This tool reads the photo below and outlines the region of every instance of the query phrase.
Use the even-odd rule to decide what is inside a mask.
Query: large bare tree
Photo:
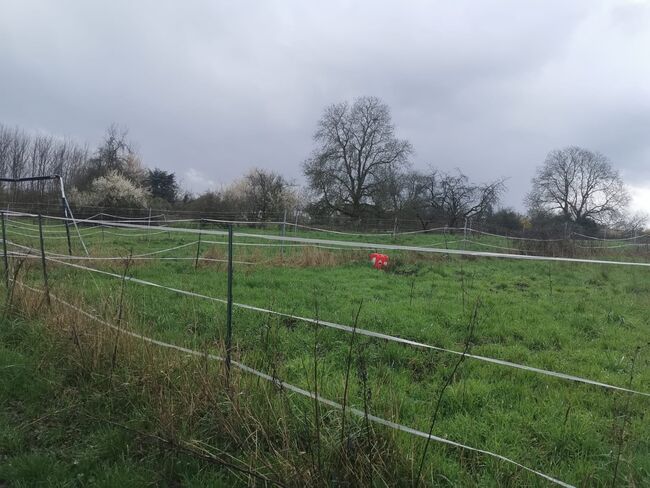
[[[412,150],[410,142],[396,138],[388,106],[376,97],[362,97],[356,99],[351,105],[346,102],[332,105],[326,108],[319,122],[314,138],[318,146],[311,157],[304,164],[304,171],[310,187],[325,206],[333,210],[354,218],[360,218],[366,207],[374,205],[373,198],[381,182],[381,176],[390,168],[398,168],[406,165]]]
[[[570,146],[565,148],[551,151],[547,156],[542,166],[538,168],[535,176],[532,181],[532,189],[526,198],[530,212],[548,212],[561,215],[568,221],[583,222],[592,221],[603,224],[612,222],[620,218],[629,202],[630,197],[617,170],[613,168],[610,161],[602,154],[575,146]]]

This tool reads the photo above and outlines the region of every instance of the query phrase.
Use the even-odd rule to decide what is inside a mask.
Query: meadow
[[[257,239],[254,234],[281,235],[279,227],[236,228],[234,247],[232,360],[271,376],[271,381],[234,368],[227,377],[223,362],[208,363],[208,354],[225,355],[226,305],[227,287],[226,238],[209,232],[224,229],[216,223],[177,223],[203,234],[136,228],[82,227],[80,231],[92,259],[66,259],[67,244],[61,223],[47,222],[43,230],[49,293],[121,329],[205,354],[204,358],[177,351],[153,354],[151,344],[112,330],[53,299],[46,303],[37,226],[33,218],[7,220],[11,281],[5,308],[29,320],[50,325],[40,333],[70,354],[64,367],[86,371],[103,399],[130,397],[127,422],[180,441],[200,442],[201,450],[219,449],[265,477],[263,483],[339,485],[546,486],[551,481],[490,455],[430,441],[368,420],[370,415],[502,456],[574,486],[643,486],[650,483],[650,397],[476,359],[486,357],[644,392],[650,391],[650,268],[638,266],[535,260],[390,250],[391,264],[384,270],[373,269],[367,261],[370,250]],[[649,254],[643,245],[629,246],[627,241],[527,242],[459,230],[394,236],[327,235],[332,240],[477,251],[647,262]],[[356,417],[285,389],[282,381],[364,413]],[[435,347],[424,348],[362,334],[362,329]],[[307,229],[285,229],[286,236],[324,239],[323,233]],[[203,296],[194,296],[121,278],[125,276]],[[125,386],[95,379],[126,374]],[[249,475],[227,482],[247,484],[263,482]],[[83,257],[83,249],[73,232],[73,255]],[[177,375],[160,375],[161,363]],[[339,330],[329,324],[345,324],[353,330]],[[83,266],[113,274],[94,273]]]

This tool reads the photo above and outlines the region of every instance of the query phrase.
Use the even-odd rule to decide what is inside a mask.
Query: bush
[[[143,188],[138,186],[128,179],[121,175],[116,171],[111,171],[107,175],[99,177],[92,181],[89,191],[83,192],[73,190],[70,195],[71,200],[78,206],[92,206],[114,208],[123,207],[121,208],[131,207],[146,208],[150,194]]]

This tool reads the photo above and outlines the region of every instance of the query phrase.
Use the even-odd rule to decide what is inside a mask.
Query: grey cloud
[[[650,8],[647,2],[633,1],[377,2],[216,2],[44,1],[26,0],[3,5],[0,20],[0,121],[73,137],[94,144],[111,121],[128,126],[147,163],[176,171],[196,190],[230,181],[251,166],[270,167],[300,181],[300,164],[312,149],[311,136],[324,105],[366,94],[378,95],[391,106],[398,132],[415,146],[414,166],[423,168],[430,164],[448,170],[459,167],[476,179],[510,176],[507,204],[519,207],[533,171],[551,148],[577,143],[606,153],[633,183],[650,187],[650,64],[645,60],[650,41]]]

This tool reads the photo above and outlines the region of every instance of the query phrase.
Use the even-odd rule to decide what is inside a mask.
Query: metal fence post
[[[167,227],[168,225],[167,221],[166,214],[163,214],[164,225]],[[168,230],[168,238],[172,239],[171,238],[171,231]]]
[[[152,211],[150,205],[148,211],[148,216],[147,235],[147,242],[151,241],[150,240],[151,228],[151,219]]]
[[[200,256],[201,240],[202,233],[201,232],[202,227],[203,219],[199,219],[199,231],[196,254],[195,261],[195,271],[198,267],[199,257]]]
[[[283,216],[283,220],[281,232],[282,238],[283,238],[281,246],[281,255],[284,260],[285,248],[284,238],[286,234],[286,230],[287,212],[285,208]]]
[[[71,239],[69,225],[69,221],[68,219],[69,217],[67,209],[65,206],[65,199],[64,201],[64,218],[67,241],[68,250],[70,257],[72,254]]]
[[[226,348],[226,376],[228,383],[230,378],[231,353],[232,351],[232,311],[233,295],[232,291],[233,277],[233,228],[232,224],[228,224],[228,266],[227,289],[227,313]]]
[[[8,262],[7,247],[6,236],[5,217],[5,213],[1,211],[1,225],[2,229],[3,251],[4,273],[4,277],[7,288],[9,288],[9,271]]]
[[[465,218],[464,223],[464,234],[463,245],[463,249],[466,249],[467,237],[467,218]]]
[[[42,222],[42,217],[39,212],[38,217],[39,232],[41,255],[42,267],[44,283],[44,289],[46,298],[46,302],[49,308],[51,303],[50,300],[49,287],[47,271],[46,263],[46,259],[44,247],[44,240]]]

